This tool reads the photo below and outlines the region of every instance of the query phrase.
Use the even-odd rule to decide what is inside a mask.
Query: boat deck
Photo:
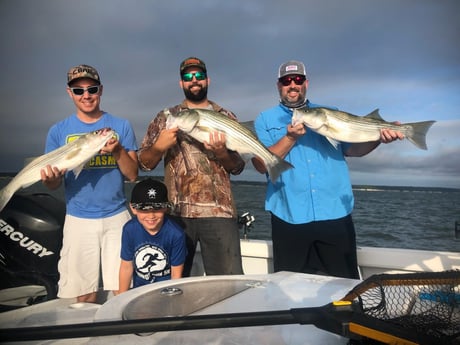
[[[73,300],[60,299],[42,303],[34,306],[18,309],[0,314],[0,328],[71,324],[77,325],[81,323],[130,319],[134,320],[143,317],[181,315],[198,315],[287,310],[293,308],[318,307],[340,299],[360,281],[355,280],[285,272],[279,272],[274,274],[262,275],[196,277],[186,278],[176,281],[161,282],[134,289],[108,300],[105,304],[77,303]],[[207,329],[135,334],[129,334],[48,341],[45,344],[199,344],[277,344],[303,345],[314,344],[346,344],[348,339],[327,331],[321,330],[312,325],[289,324],[268,326]],[[165,288],[174,288],[180,290],[181,294],[161,294]]]

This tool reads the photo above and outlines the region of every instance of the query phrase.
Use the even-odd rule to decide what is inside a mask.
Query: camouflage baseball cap
[[[93,80],[101,84],[99,75],[97,71],[94,67],[87,65],[80,65],[73,67],[68,71],[67,76],[67,83],[69,86],[71,82],[77,79],[82,78],[88,78]]]
[[[207,72],[205,63],[200,59],[195,57],[190,57],[186,59],[180,64],[180,73],[182,74],[185,69],[191,67],[197,67],[201,69],[202,69],[202,71],[206,73]]]

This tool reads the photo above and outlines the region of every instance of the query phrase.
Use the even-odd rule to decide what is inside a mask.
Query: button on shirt
[[[284,158],[295,167],[282,173],[278,179],[273,183],[268,179],[267,191],[265,203],[265,209],[285,221],[292,224],[299,224],[324,220],[336,219],[346,216],[352,212],[354,201],[347,163],[343,154],[350,144],[340,142],[337,149],[322,136],[307,128],[307,134],[297,139],[296,143]],[[291,123],[292,115],[292,109],[280,104],[261,113],[255,121],[255,128],[258,138],[265,146],[270,147],[276,143],[287,134],[287,125]],[[312,107],[320,106],[307,102],[307,106]]]

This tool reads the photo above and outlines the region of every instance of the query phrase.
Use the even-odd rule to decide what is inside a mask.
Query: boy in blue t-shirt
[[[165,215],[172,204],[168,200],[167,188],[162,182],[149,178],[137,183],[132,192],[130,207],[135,216],[123,226],[121,250],[121,261],[119,275],[119,293],[126,291],[131,287],[136,287],[164,280],[181,278],[186,254],[185,236],[182,228]]]

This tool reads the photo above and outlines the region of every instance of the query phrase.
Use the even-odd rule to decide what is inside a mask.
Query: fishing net
[[[410,339],[418,344],[460,344],[460,271],[455,271],[414,273],[410,274],[388,274],[374,275],[351,290],[342,300],[354,302],[360,312],[354,322],[372,329],[378,329],[405,339]]]

